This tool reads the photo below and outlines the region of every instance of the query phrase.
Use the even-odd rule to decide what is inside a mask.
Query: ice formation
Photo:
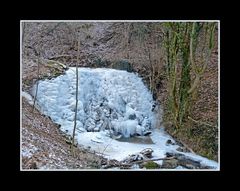
[[[154,114],[152,111],[153,100],[151,94],[140,78],[135,74],[120,70],[100,68],[95,69],[85,68],[78,68],[79,78],[78,104],[77,113],[77,132],[87,132],[106,130],[107,129],[115,135],[121,134],[125,137],[128,137],[136,135],[143,135],[154,127]],[[67,133],[72,132],[74,121],[76,87],[76,68],[71,68],[66,71],[66,73],[54,79],[39,81],[37,97],[37,102],[43,113],[51,117],[54,122],[61,125],[61,129]],[[35,91],[36,85],[33,89],[33,94]]]

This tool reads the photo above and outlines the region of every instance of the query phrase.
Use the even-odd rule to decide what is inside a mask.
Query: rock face
[[[119,60],[121,61],[118,61],[114,63],[113,62],[112,68],[116,69],[123,70],[130,72],[133,72],[133,67],[132,66],[128,61],[124,60]]]

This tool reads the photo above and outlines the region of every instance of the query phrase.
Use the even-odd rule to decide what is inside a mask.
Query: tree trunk
[[[75,110],[74,123],[73,134],[72,139],[72,143],[71,147],[73,156],[75,156],[74,149],[74,145],[75,135],[76,127],[77,123],[76,125],[77,116],[78,100],[78,80],[79,82],[78,75],[78,65],[79,59],[80,43],[80,39],[78,39],[78,52],[77,56],[76,71],[76,101]]]

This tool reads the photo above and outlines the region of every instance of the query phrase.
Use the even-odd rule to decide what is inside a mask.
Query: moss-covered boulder
[[[157,169],[161,167],[156,163],[152,161],[148,161],[148,162],[143,163],[143,167],[145,167],[147,169]]]

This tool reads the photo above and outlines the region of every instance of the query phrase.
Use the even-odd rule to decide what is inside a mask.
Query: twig
[[[28,119],[32,120],[32,118],[30,118],[27,114],[23,113],[23,115],[27,117]]]
[[[63,57],[72,57],[72,55],[55,55],[57,56],[53,56],[48,59],[52,60],[50,59],[55,59]]]
[[[55,64],[59,65],[63,68],[66,69],[67,68],[66,65],[65,65],[58,61],[46,59],[40,59],[42,60],[42,64],[44,64],[48,66],[56,68],[56,69],[60,69],[55,67],[54,67],[54,63]],[[47,64],[43,61],[49,62]]]
[[[102,152],[102,156],[104,156],[104,153],[107,148],[111,143],[113,140],[114,139],[112,139],[109,144],[107,144]]]
[[[198,121],[194,119],[189,116],[188,115],[188,119],[192,120],[193,122],[202,124],[207,126],[214,127],[218,127],[213,125],[212,125],[205,122]]]
[[[33,107],[32,111],[34,115],[35,104],[38,91],[39,77],[39,69],[40,71],[39,66],[39,58],[38,60],[37,63],[38,61],[37,68],[37,81],[35,94],[34,98]]]
[[[139,161],[135,161],[128,164],[136,164],[145,162],[152,161],[165,160],[170,160],[176,158],[174,157],[164,157],[166,158],[162,158],[150,159],[141,160]]]
[[[179,140],[175,141],[178,142],[184,146],[186,149],[187,147],[187,151],[188,149],[191,153],[196,154],[192,149],[183,142]]]
[[[92,154],[96,154],[102,156],[102,153],[100,152],[90,150],[90,149],[83,148],[81,149],[84,153],[85,152]],[[106,155],[106,154],[105,153],[105,155]]]

